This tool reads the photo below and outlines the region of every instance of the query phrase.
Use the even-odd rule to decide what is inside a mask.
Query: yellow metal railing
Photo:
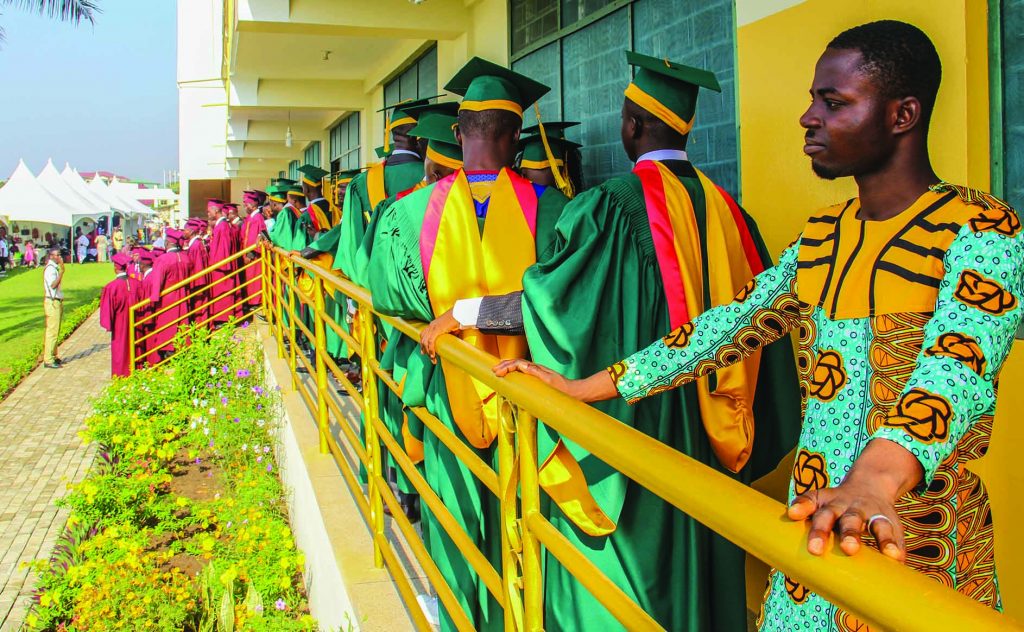
[[[180,329],[193,328],[193,336],[208,336],[211,323],[223,316],[242,318],[250,316],[258,309],[248,304],[258,295],[262,307],[265,294],[254,291],[256,278],[245,279],[247,271],[261,264],[263,256],[256,245],[252,245],[220,261],[214,262],[204,269],[163,289],[159,301],[154,304],[148,297],[129,308],[129,364],[133,370],[147,366],[154,368],[163,364],[183,349],[176,346],[171,350],[176,335],[171,335],[169,340],[158,344],[154,340],[158,334],[170,330],[176,334]],[[186,306],[186,312],[160,325],[158,317],[182,305]],[[225,266],[232,268],[230,272],[214,280],[197,285],[214,271],[222,271]],[[230,289],[213,295],[214,287],[226,281],[232,285]],[[214,304],[226,300],[234,300],[231,304],[211,314]],[[176,299],[170,297],[184,288],[186,294]],[[248,262],[244,261],[250,252],[259,256]],[[141,359],[163,356],[155,362],[148,362]]]
[[[451,336],[443,336],[436,347],[447,367],[464,371],[498,393],[501,423],[496,442],[498,470],[485,463],[436,417],[423,408],[410,408],[500,502],[502,552],[500,569],[492,566],[430,487],[378,414],[377,388],[382,385],[400,395],[402,389],[377,361],[373,332],[375,317],[416,340],[423,325],[374,313],[369,291],[287,250],[274,248],[263,251],[264,307],[281,358],[287,353],[293,386],[301,395],[318,422],[321,452],[331,452],[372,533],[376,565],[388,567],[417,629],[429,630],[405,567],[401,566],[385,531],[384,506],[388,507],[393,520],[459,631],[474,629],[386,481],[382,465],[385,449],[505,612],[505,630],[543,631],[542,546],[584,585],[629,630],[661,630],[660,626],[567,540],[541,513],[537,450],[537,418],[655,494],[765,562],[873,626],[904,631],[1021,629],[1016,622],[870,550],[849,558],[836,547],[820,558],[806,552],[807,525],[787,520],[784,505],[597,411],[521,373],[497,379],[491,370],[497,359]],[[359,392],[325,351],[325,332],[329,328],[361,354],[363,392]],[[357,303],[358,340],[330,317],[324,307],[324,293],[337,291]],[[363,416],[363,434],[342,414],[326,382],[329,373],[339,381]],[[298,332],[315,341],[315,360],[311,363],[295,350]],[[311,295],[300,291],[295,278],[304,273],[315,279]],[[369,474],[366,492],[360,487],[357,468],[361,464]],[[313,323],[313,332],[299,319],[299,307],[305,307]],[[297,367],[301,364],[314,379],[299,378]],[[330,432],[332,418],[340,430],[340,442]]]

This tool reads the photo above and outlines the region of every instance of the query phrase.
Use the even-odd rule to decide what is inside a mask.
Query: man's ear
[[[453,130],[458,144],[461,146],[463,145],[463,141],[460,127],[457,122],[453,127]]]
[[[893,110],[892,121],[893,119],[892,128],[893,133],[898,135],[905,134],[921,124],[923,113],[923,107],[917,97],[910,96],[896,101]]]
[[[513,135],[513,145],[518,145],[520,139],[521,133],[521,128],[518,128]]]
[[[631,138],[636,139],[640,138],[643,134],[644,130],[644,123],[642,118],[635,115],[629,115],[628,120],[629,130]]]

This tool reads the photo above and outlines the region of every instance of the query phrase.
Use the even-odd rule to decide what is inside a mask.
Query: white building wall
[[[178,32],[179,138],[180,203],[177,217],[172,217],[172,222],[178,222],[189,215],[189,181],[195,179],[217,179],[226,177],[225,152],[227,105],[224,85],[221,75],[223,52],[223,26],[222,3],[205,0],[178,0]]]

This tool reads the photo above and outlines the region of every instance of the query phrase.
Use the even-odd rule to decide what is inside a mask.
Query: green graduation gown
[[[308,248],[321,253],[334,253],[340,236],[341,224],[334,226],[322,234],[308,245]],[[347,308],[344,302],[339,303],[336,299],[333,292],[327,292],[324,297],[326,313],[346,332],[350,331],[349,325],[346,318]],[[327,353],[333,358],[337,359],[347,357],[348,353],[347,346],[340,336],[329,325],[325,327]]]
[[[524,274],[524,323],[533,360],[572,378],[588,377],[671,331],[668,307],[639,178],[631,173],[580,194],[567,206],[558,225],[555,247]],[[746,630],[744,552],[619,473],[572,442],[565,442],[580,464],[596,502],[618,527],[610,536],[593,537],[584,533],[552,503],[547,512],[552,523],[613,581],[668,630],[713,631]],[[696,386],[689,385],[630,406],[620,399],[595,405],[601,411],[738,480],[749,482],[773,469],[797,442],[800,416],[799,392],[792,350],[789,345],[775,345],[763,350],[754,406],[757,428],[752,457],[738,475],[728,472],[716,459],[701,421]],[[624,629],[591,594],[550,555],[545,560],[545,627],[552,630],[617,630]],[[683,183],[692,200],[702,243],[705,235],[705,195],[691,163],[683,161],[664,162]],[[541,461],[552,451],[559,435],[543,424],[538,430],[538,451]],[[766,268],[771,259],[751,218],[742,214]],[[707,254],[704,248],[705,289],[709,287]],[[706,290],[704,305],[711,301]]]
[[[300,241],[298,233],[301,228],[297,227],[297,219],[289,207],[285,207],[276,214],[274,224],[268,234],[271,242],[275,245],[285,250],[299,250],[304,247],[305,241],[304,233]],[[288,298],[290,290],[282,282],[282,312],[284,325],[289,325],[289,309]],[[296,309],[299,310],[299,302],[296,297]],[[297,335],[302,335],[300,331]]]
[[[376,229],[368,273],[375,309],[383,313],[426,322],[434,319],[422,266],[419,239],[428,201],[434,185],[408,195],[383,211]],[[419,432],[424,443],[424,477],[460,525],[496,569],[500,569],[500,535],[497,500],[432,432],[418,425],[412,433]],[[424,503],[422,507],[423,540],[447,583],[451,586],[470,620],[481,630],[503,630],[503,616],[500,608]],[[469,446],[453,417],[448,401],[445,381],[439,366],[434,366],[415,346],[407,356],[406,377],[403,400],[407,406],[424,406]],[[554,225],[568,199],[555,189],[547,188],[538,200],[535,244],[538,257],[551,246],[554,238]],[[471,447],[483,461],[497,467],[494,447],[478,449]],[[442,604],[441,610],[441,629],[455,629]]]

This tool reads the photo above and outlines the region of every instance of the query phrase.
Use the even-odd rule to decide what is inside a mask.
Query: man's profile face
[[[805,130],[805,153],[811,158],[812,168],[818,176],[827,179],[868,174],[881,168],[890,158],[895,146],[895,137],[892,131],[891,114],[893,101],[881,94],[875,80],[861,69],[863,55],[857,50],[827,49],[818,60],[811,90],[811,104],[800,119],[800,124]]]

